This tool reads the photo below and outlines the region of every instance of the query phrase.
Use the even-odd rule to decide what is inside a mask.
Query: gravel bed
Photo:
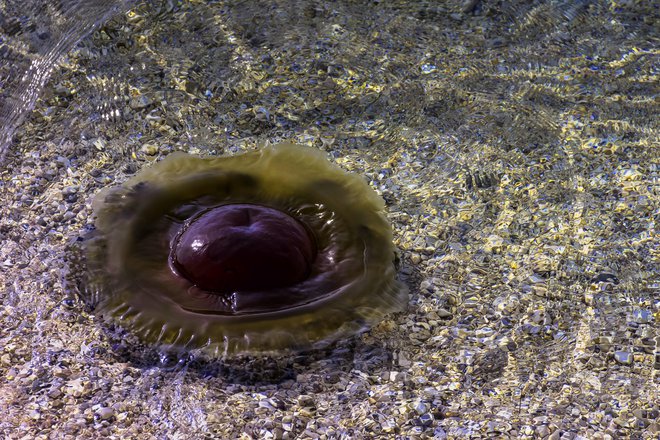
[[[660,435],[660,318],[660,156],[658,152],[657,13],[651,2],[342,1],[338,2],[269,0],[264,2],[152,2],[112,19],[62,59],[31,115],[20,128],[0,172],[0,436],[7,439],[386,439],[539,438],[562,439],[655,439]],[[176,150],[202,155],[235,154],[285,140],[318,148],[343,169],[362,175],[386,202],[400,258],[399,277],[411,289],[408,311],[392,315],[369,331],[321,350],[277,356],[210,359],[196,352],[169,353],[143,343],[120,328],[104,325],[79,297],[81,267],[75,245],[94,228],[90,201],[101,188],[121,182]]]

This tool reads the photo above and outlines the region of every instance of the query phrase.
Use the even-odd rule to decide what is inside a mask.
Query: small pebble
[[[149,156],[153,156],[157,154],[159,150],[159,148],[156,144],[150,143],[146,143],[142,145],[141,150],[144,153]]]
[[[619,363],[624,365],[628,365],[632,364],[633,360],[633,358],[632,353],[625,351],[616,351],[614,354],[614,359]]]
[[[111,407],[102,407],[97,410],[96,413],[97,418],[101,420],[108,420],[113,417],[114,413],[114,409]]]

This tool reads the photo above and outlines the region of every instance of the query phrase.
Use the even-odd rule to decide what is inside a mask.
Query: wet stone
[[[143,153],[149,156],[153,156],[157,154],[159,150],[159,146],[153,143],[146,143],[142,145],[141,150]]]
[[[633,363],[633,354],[627,351],[616,351],[614,354],[614,359],[619,363],[625,365],[629,365]]]
[[[95,417],[101,420],[107,420],[111,419],[114,415],[114,409],[111,407],[102,407],[97,410],[95,414]]]

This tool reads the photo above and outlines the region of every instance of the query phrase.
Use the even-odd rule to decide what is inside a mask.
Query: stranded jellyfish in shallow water
[[[394,252],[390,227],[384,215],[384,202],[360,176],[348,174],[326,160],[318,150],[289,144],[282,144],[232,157],[200,158],[177,152],[141,172],[121,186],[103,190],[93,201],[98,234],[87,243],[88,292],[97,312],[142,336],[147,341],[176,347],[203,348],[212,353],[267,352],[317,347],[364,330],[390,312],[402,310],[408,300],[405,287],[395,279]]]

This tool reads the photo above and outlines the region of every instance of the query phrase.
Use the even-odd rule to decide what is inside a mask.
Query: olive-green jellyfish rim
[[[290,144],[280,144],[237,156],[213,158],[200,158],[181,153],[172,154],[159,163],[139,173],[123,185],[105,190],[94,199],[99,235],[88,244],[89,290],[98,313],[142,337],[145,341],[173,347],[199,348],[216,355],[228,355],[246,352],[278,352],[323,346],[335,340],[361,332],[390,313],[402,310],[407,302],[407,289],[395,278],[394,251],[390,227],[384,215],[384,203],[362,178],[347,173],[327,161],[322,153],[314,149]],[[304,211],[333,233],[347,234],[352,253],[360,256],[344,265],[352,279],[336,281],[328,273],[330,293],[283,310],[231,315],[215,315],[184,307],[175,298],[159,296],[149,278],[136,273],[148,266],[134,252],[135,237],[152,228],[171,229],[200,210],[227,203],[257,203],[287,212],[299,218]],[[187,198],[188,185],[198,185],[204,197]],[[147,246],[139,251],[147,255],[153,248]],[[159,197],[168,203],[159,207]],[[205,185],[214,187],[211,195]],[[166,266],[169,259],[169,248],[165,258]],[[156,249],[165,250],[162,243]]]

